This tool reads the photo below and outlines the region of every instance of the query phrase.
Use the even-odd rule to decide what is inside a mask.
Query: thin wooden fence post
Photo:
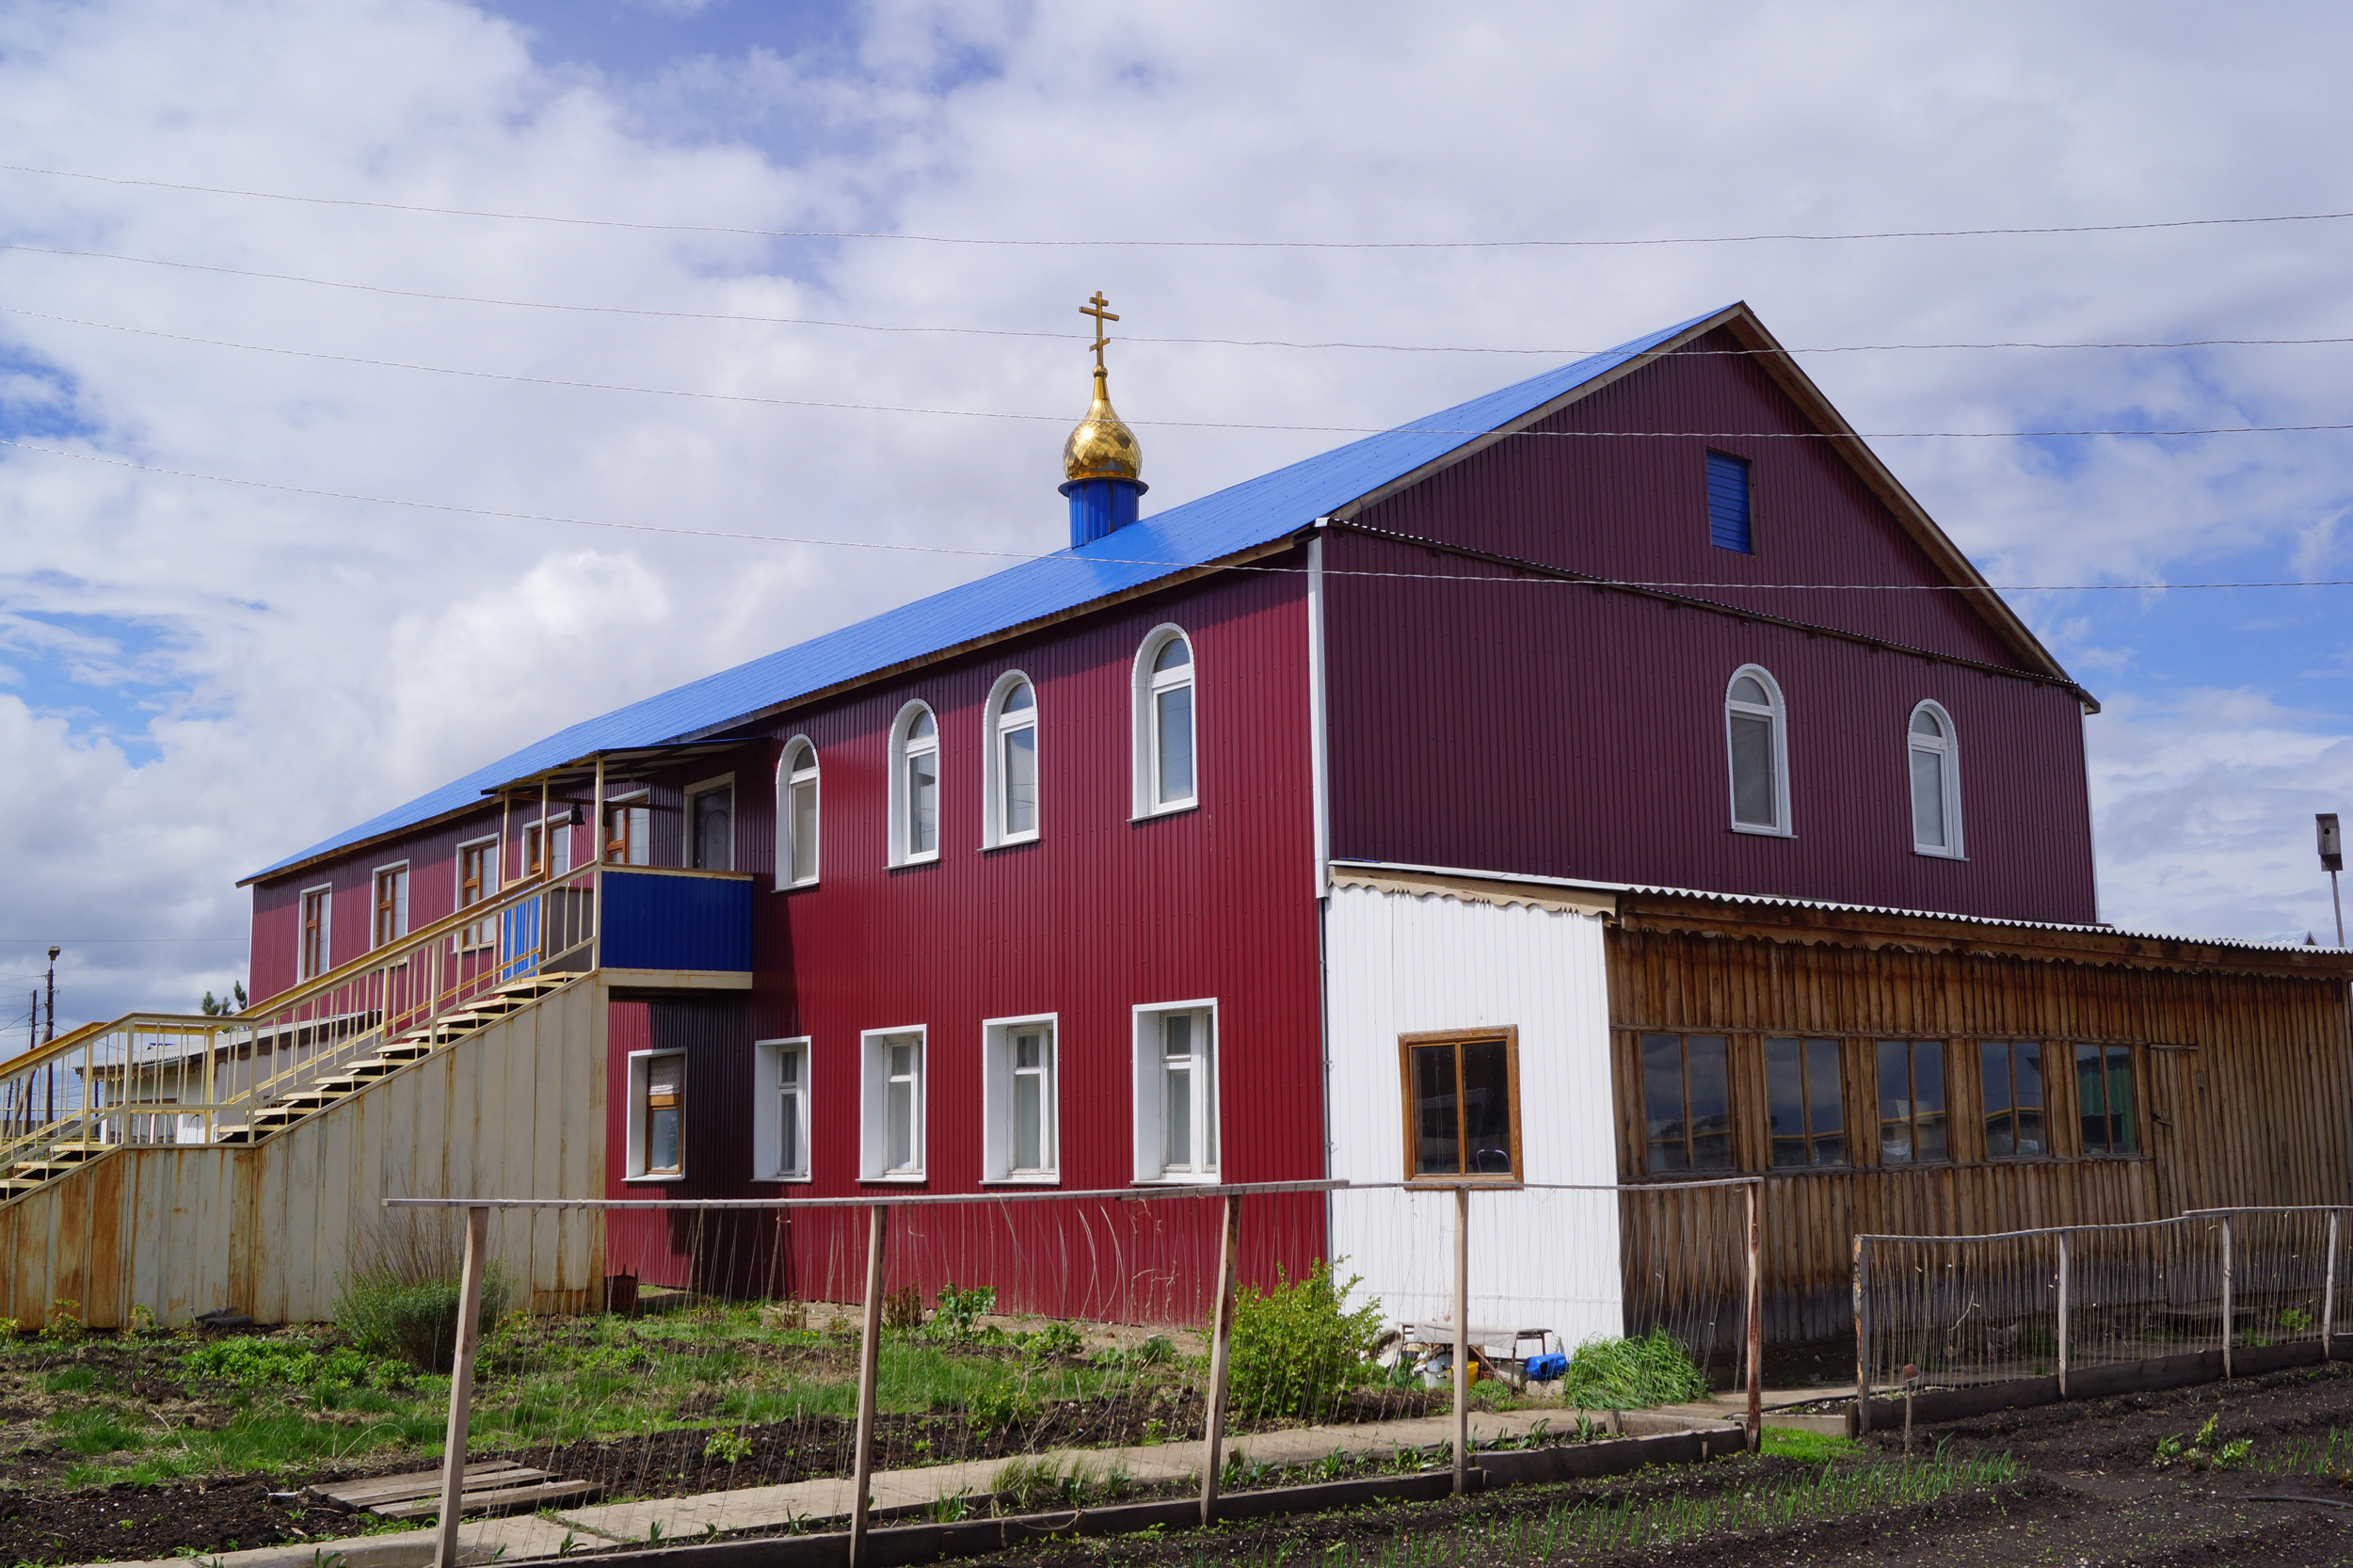
[[[2328,1214],[2324,1285],[2321,1317],[2321,1337],[2325,1360],[2333,1359],[2333,1338],[2334,1289],[2338,1265],[2341,1212],[2332,1208]]]
[[[2070,1364],[2070,1245],[2068,1233],[2061,1229],[2057,1234],[2057,1374],[2060,1398],[2067,1399]]]
[[[1469,1190],[1467,1186],[1455,1187],[1453,1368],[1454,1400],[1452,1489],[1455,1496],[1465,1495],[1467,1488],[1469,1358],[1467,1318],[1469,1309],[1468,1250]]]
[[[1852,1240],[1853,1309],[1857,1350],[1856,1431],[1858,1435],[1867,1434],[1870,1429],[1870,1327],[1867,1301],[1867,1238],[1858,1235]]]
[[[2222,1261],[2221,1292],[2221,1349],[2224,1378],[2233,1377],[2233,1341],[2234,1337],[2233,1269],[2233,1243],[2232,1217],[2227,1213],[2222,1216],[2220,1228]]]
[[[866,1292],[860,1347],[858,1394],[849,1556],[850,1568],[859,1565],[868,1530],[879,1347],[883,1302],[884,1269],[888,1208],[876,1204],[869,1208],[870,1228]]]
[[[1219,1483],[1229,1376],[1231,1333],[1236,1304],[1241,1208],[1240,1194],[1229,1192],[1223,1197],[1223,1219],[1217,1296],[1213,1315],[1209,1387],[1207,1391],[1200,1519],[1204,1527],[1212,1523]]]
[[[465,1212],[465,1239],[461,1265],[460,1290],[451,1381],[435,1560],[438,1568],[457,1568],[459,1522],[470,1423],[474,1362],[478,1344],[481,1288],[489,1209],[472,1206]]]
[[[1757,1452],[1761,1443],[1762,1411],[1761,1344],[1762,1328],[1760,1184],[1752,1182],[1745,1190],[1747,1228],[1746,1357],[1747,1401],[1746,1446],[1750,1452]]]

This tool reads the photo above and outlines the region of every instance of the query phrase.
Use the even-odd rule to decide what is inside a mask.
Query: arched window
[[[777,766],[776,881],[778,888],[814,885],[819,875],[819,772],[817,755],[812,743],[806,736],[793,738],[786,746]]]
[[[1002,675],[993,689],[984,712],[985,766],[984,788],[984,843],[990,846],[1027,841],[1038,837],[1038,709],[1033,685],[1018,671]]]
[[[1916,853],[1957,858],[1962,855],[1957,739],[1950,715],[1934,701],[1923,701],[1914,709],[1909,721],[1907,740],[1914,846]]]
[[[1733,827],[1735,831],[1785,836],[1790,835],[1785,713],[1782,694],[1770,674],[1758,665],[1746,665],[1736,671],[1726,690],[1725,710]]]
[[[1134,704],[1135,738],[1135,814],[1140,816],[1193,807],[1197,799],[1194,696],[1195,676],[1192,647],[1181,629],[1164,625],[1145,639],[1136,661]]]
[[[892,728],[892,760],[890,783],[891,828],[890,863],[895,865],[936,859],[938,854],[939,756],[937,725],[929,708],[920,702],[911,702],[902,712]]]

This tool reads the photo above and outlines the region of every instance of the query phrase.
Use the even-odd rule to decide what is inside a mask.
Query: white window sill
[[[676,1183],[685,1180],[685,1174],[681,1172],[666,1174],[634,1175],[623,1178],[626,1185]]]
[[[891,870],[933,864],[939,860],[939,852],[934,851],[925,854],[907,856],[893,860],[890,864]]]
[[[793,1175],[775,1175],[751,1178],[756,1182],[765,1184],[808,1184],[812,1178],[807,1172]]]
[[[980,847],[982,853],[1019,847],[1039,842],[1042,835],[1036,831],[1018,836],[1003,838],[994,842],[984,843]]]
[[[804,890],[817,887],[819,883],[817,877],[802,881],[777,884],[772,890],[777,893],[786,893]]]
[[[1753,836],[1791,839],[1795,837],[1794,832],[1785,828],[1761,826],[1735,822],[1731,825],[1731,830],[1737,833]]]
[[[1041,1172],[1037,1173],[1016,1173],[984,1178],[981,1184],[985,1187],[1052,1187],[1060,1185],[1059,1172]]]
[[[1156,1176],[1138,1178],[1134,1184],[1141,1186],[1185,1187],[1215,1186],[1220,1184],[1221,1176],[1216,1171],[1209,1172],[1163,1174]]]
[[[1915,844],[1913,853],[1919,856],[1961,862],[1965,862],[1967,857],[1964,854],[1947,849]]]
[[[1129,822],[1133,824],[1183,814],[1199,809],[1199,802],[1195,799],[1150,808],[1131,816]]]
[[[861,1184],[911,1185],[920,1185],[927,1181],[926,1173],[919,1172],[897,1172],[876,1175],[861,1176],[858,1179]]]

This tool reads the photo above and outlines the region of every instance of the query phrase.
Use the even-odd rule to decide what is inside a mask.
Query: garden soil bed
[[[2330,1368],[2009,1412],[1918,1429],[1914,1449],[1974,1457],[2010,1453],[2023,1466],[2014,1482],[1873,1514],[1691,1539],[1644,1552],[1578,1556],[1577,1562],[1744,1568],[1765,1561],[1824,1565],[1907,1563],[1926,1568],[2173,1568],[2223,1563],[2256,1568],[2353,1560],[2353,1481],[2267,1473],[2263,1464],[2293,1442],[2353,1429],[2353,1368]],[[1496,1523],[1563,1504],[1715,1496],[1804,1471],[1799,1460],[1737,1460],[1614,1480],[1504,1490],[1473,1498],[1257,1522],[1154,1540],[1050,1544],[1001,1560],[1031,1568],[1246,1568],[1280,1559],[1381,1568],[1401,1534],[1413,1537],[1421,1568],[1517,1568],[1491,1533]],[[269,1496],[322,1476],[55,1492],[11,1463],[0,1498],[0,1564],[81,1562],[219,1551],[351,1534],[355,1520]],[[687,1493],[843,1473],[848,1423],[830,1417],[739,1430],[751,1448],[733,1466],[703,1456],[708,1432],[682,1432],[621,1442],[513,1450],[513,1456],[607,1485],[609,1495]],[[1198,1437],[1199,1401],[1080,1400],[1023,1427],[975,1429],[960,1416],[885,1416],[878,1432],[878,1467],[1018,1454],[1050,1447],[1142,1441],[1144,1422],[1158,1419],[1172,1443]],[[2220,1439],[2253,1442],[2253,1467],[2230,1471],[2152,1467],[2158,1440],[2192,1432],[2215,1416]],[[1411,1393],[1356,1417],[1418,1414],[1435,1399]],[[1873,1433],[1871,1445],[1892,1458],[1901,1434]],[[2317,1499],[2312,1503],[2261,1501],[2281,1494]]]

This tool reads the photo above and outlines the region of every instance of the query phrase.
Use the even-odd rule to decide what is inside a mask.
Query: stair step
[[[40,1178],[0,1177],[0,1201],[32,1191],[44,1184]]]
[[[73,1170],[81,1161],[77,1160],[55,1160],[20,1162],[12,1168],[8,1179],[37,1185],[54,1176]]]
[[[346,1077],[314,1083],[287,1096],[283,1103],[286,1107],[306,1112],[321,1108],[349,1095],[360,1086],[360,1081]]]
[[[53,1157],[63,1159],[83,1159],[91,1158],[104,1151],[110,1145],[95,1141],[68,1141],[51,1144]]]
[[[350,1076],[360,1081],[371,1081],[385,1076],[406,1064],[405,1060],[379,1056],[357,1062],[350,1069]]]
[[[214,1142],[221,1144],[246,1144],[253,1141],[253,1128],[244,1124],[223,1124],[215,1126]]]
[[[529,1000],[493,993],[470,1000],[467,1005],[471,1012],[488,1017],[502,1016],[522,1009],[529,1004]]]
[[[378,1048],[377,1055],[379,1059],[399,1062],[415,1060],[430,1053],[431,1046],[422,1032],[404,1036]]]
[[[567,984],[565,980],[535,976],[509,982],[492,988],[491,995],[535,1000]]]

